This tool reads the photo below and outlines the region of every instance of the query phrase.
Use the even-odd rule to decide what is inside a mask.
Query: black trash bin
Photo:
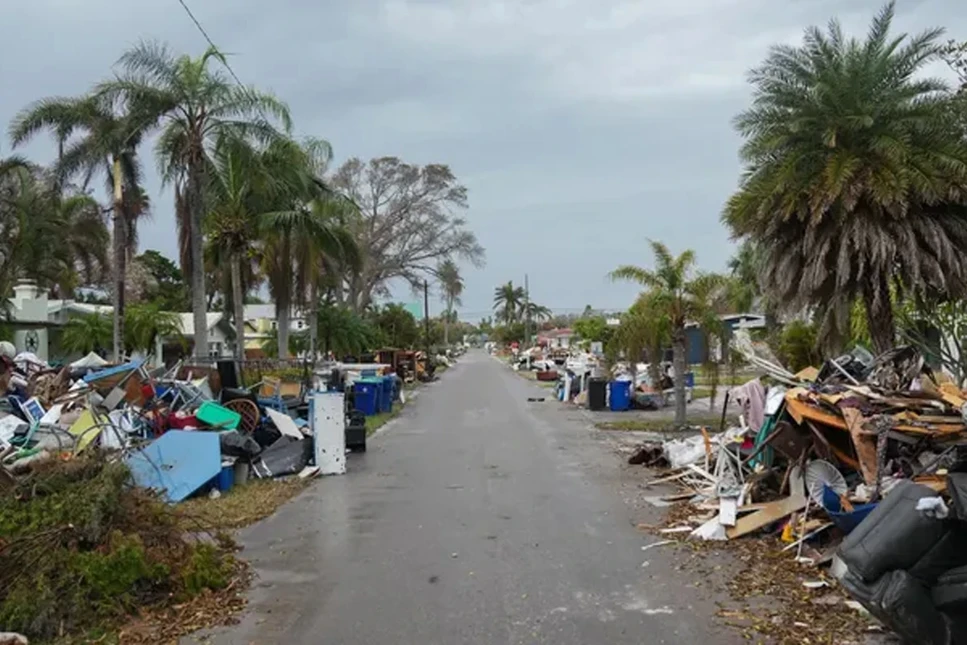
[[[598,411],[606,409],[606,401],[607,379],[596,377],[591,377],[588,382],[588,405],[590,410],[594,411]]]

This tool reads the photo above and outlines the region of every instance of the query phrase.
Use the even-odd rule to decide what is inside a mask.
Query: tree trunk
[[[231,261],[231,276],[233,308],[233,319],[235,323],[236,331],[236,347],[235,356],[238,361],[244,361],[245,357],[245,332],[244,309],[244,299],[241,272],[241,263],[242,259],[237,254],[233,254]]]
[[[314,280],[310,287],[310,301],[308,309],[309,321],[309,353],[310,361],[314,364],[317,359],[318,335],[318,324],[319,302],[318,286]]]
[[[286,294],[281,294],[277,301],[277,328],[278,358],[285,359],[289,357],[288,351],[290,306],[289,299]]]
[[[875,353],[879,354],[894,348],[896,343],[894,314],[890,294],[889,283],[886,276],[877,281],[867,282],[863,292],[867,321],[870,337]]]
[[[447,305],[447,309],[444,315],[444,347],[447,348],[449,347],[449,330],[450,314],[452,307],[452,303],[448,297]]]
[[[685,347],[685,343],[686,339],[684,326],[677,326],[673,333],[673,357],[674,379],[675,403],[675,425],[680,428],[686,424],[685,377],[686,366]]]
[[[200,152],[189,168],[188,191],[190,226],[191,283],[192,305],[194,328],[194,357],[203,359],[208,357],[208,340],[205,280],[205,270],[203,256],[202,212],[203,208],[202,193],[202,160]]]
[[[124,324],[126,255],[127,251],[125,238],[126,226],[123,204],[123,189],[120,157],[114,157],[113,162],[113,225],[114,243],[113,247],[114,263],[113,325],[113,353],[114,359],[118,364],[123,360],[124,348]]]
[[[289,322],[291,302],[292,277],[290,267],[286,264],[291,256],[291,245],[290,232],[284,232],[278,260],[280,264],[280,271],[287,271],[287,275],[281,276],[276,294],[277,330],[278,356],[281,360],[289,357],[288,345],[289,335]]]

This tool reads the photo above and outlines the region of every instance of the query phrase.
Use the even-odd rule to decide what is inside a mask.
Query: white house
[[[111,317],[114,307],[68,300],[50,300],[45,292],[32,281],[23,281],[14,288],[14,297],[9,300],[11,324],[14,329],[14,344],[18,352],[28,351],[45,360],[56,359],[67,360],[78,357],[69,355],[59,350],[59,338],[62,327],[74,316],[98,314]],[[213,358],[231,357],[235,339],[235,330],[222,312],[206,313],[208,337],[208,355]],[[160,337],[155,341],[154,362],[161,365],[167,357],[182,353],[186,343],[190,344],[194,338],[194,318],[192,313],[179,313],[181,332],[179,337]]]

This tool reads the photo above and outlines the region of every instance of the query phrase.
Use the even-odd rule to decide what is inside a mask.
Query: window
[[[273,331],[277,331],[277,321],[273,320],[271,323],[271,328]]]
[[[303,329],[305,325],[304,321],[300,320],[299,320],[297,325],[299,330],[301,330]]]
[[[210,358],[220,358],[222,354],[222,342],[208,342],[208,354]]]

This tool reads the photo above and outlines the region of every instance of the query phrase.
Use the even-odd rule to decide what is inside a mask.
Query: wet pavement
[[[323,479],[273,517],[240,533],[240,539],[257,575],[241,624],[197,636],[187,642],[258,644],[517,644],[732,643],[739,638],[713,623],[714,605],[676,570],[673,552],[658,547],[643,553],[641,547],[656,540],[633,527],[632,514],[615,481],[618,458],[582,415],[550,400],[528,401],[529,397],[547,397],[548,391],[524,380],[482,352],[467,354],[371,441],[369,453],[350,458],[348,475]]]

